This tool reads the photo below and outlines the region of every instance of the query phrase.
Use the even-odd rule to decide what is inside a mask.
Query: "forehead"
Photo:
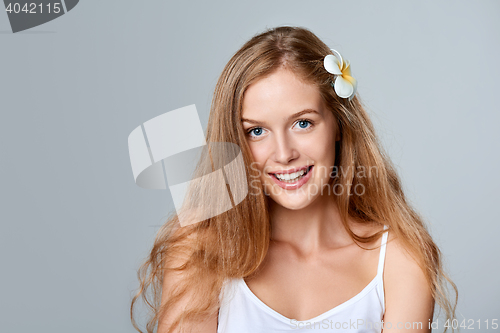
[[[267,116],[278,113],[283,114],[292,114],[298,111],[310,108],[314,109],[321,113],[323,112],[323,101],[317,86],[309,83],[302,82],[295,74],[288,70],[284,69],[279,69],[274,73],[251,84],[245,92],[242,107],[242,117],[260,117]]]

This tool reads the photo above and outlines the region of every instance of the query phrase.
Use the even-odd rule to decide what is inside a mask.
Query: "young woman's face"
[[[328,193],[323,186],[328,186],[335,159],[335,141],[340,139],[334,116],[324,105],[318,88],[314,85],[301,82],[292,72],[280,68],[277,72],[250,85],[244,95],[241,121],[255,162],[251,167],[259,171],[265,193],[277,203],[286,208],[296,210],[307,206],[320,196]]]

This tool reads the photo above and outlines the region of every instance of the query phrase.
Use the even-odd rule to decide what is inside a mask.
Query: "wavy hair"
[[[217,82],[212,101],[206,134],[206,143],[227,142],[240,146],[245,166],[245,170],[249,188],[257,190],[226,212],[191,225],[179,227],[179,217],[173,213],[159,230],[150,253],[138,270],[140,287],[131,302],[130,315],[134,327],[142,333],[134,318],[134,305],[141,296],[151,315],[146,326],[147,333],[153,333],[159,322],[185,295],[191,295],[188,306],[176,316],[169,326],[167,333],[182,327],[182,323],[187,320],[195,321],[218,312],[219,297],[224,281],[229,278],[243,278],[251,276],[263,261],[268,250],[271,232],[268,202],[255,169],[250,167],[253,160],[240,119],[244,94],[249,85],[283,67],[292,71],[303,81],[317,86],[325,104],[335,117],[342,138],[337,143],[336,167],[349,172],[341,172],[333,180],[333,185],[338,184],[344,188],[353,188],[360,183],[365,190],[361,196],[347,190],[336,196],[343,224],[351,237],[357,243],[368,243],[380,238],[383,230],[364,238],[355,234],[348,226],[348,217],[363,223],[387,224],[395,237],[399,238],[405,248],[417,261],[424,272],[436,303],[445,311],[448,319],[454,319],[458,295],[457,287],[444,271],[441,252],[432,239],[422,219],[408,201],[403,192],[401,181],[394,166],[380,144],[372,123],[358,95],[350,100],[337,97],[331,84],[334,77],[323,68],[323,58],[331,52],[330,48],[308,29],[302,27],[280,26],[265,31],[253,37],[236,52],[225,66]],[[182,272],[182,279],[175,287],[174,292],[168,300],[162,302],[161,294],[164,272]],[[377,177],[361,177],[355,171],[358,167],[375,168],[378,172]],[[454,303],[450,301],[447,281],[457,294]]]

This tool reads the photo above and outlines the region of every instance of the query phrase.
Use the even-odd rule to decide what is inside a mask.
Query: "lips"
[[[310,168],[313,165],[308,165],[310,166],[305,166],[297,168],[286,170],[280,170],[272,172],[268,172],[268,173],[273,175],[276,174],[287,174],[297,172],[301,170]]]
[[[273,173],[268,173],[272,176],[270,178],[279,186],[284,189],[288,190],[292,190],[300,188],[303,185],[311,178],[312,173],[313,165],[302,167],[293,169],[285,170]],[[283,175],[286,175],[300,171],[301,170],[307,170],[297,181],[291,183],[291,182],[284,181],[276,177],[276,173]]]

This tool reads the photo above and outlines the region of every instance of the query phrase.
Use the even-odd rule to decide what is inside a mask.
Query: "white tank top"
[[[352,298],[333,308],[309,320],[299,321],[284,316],[271,308],[259,299],[249,288],[242,278],[227,280],[220,295],[221,304],[219,309],[217,333],[249,333],[272,332],[296,332],[301,333],[322,332],[353,332],[364,333],[381,332],[382,320],[385,310],[383,279],[383,272],[388,232],[385,232],[382,237],[378,264],[377,275],[364,289]],[[389,226],[384,226],[385,231]]]

